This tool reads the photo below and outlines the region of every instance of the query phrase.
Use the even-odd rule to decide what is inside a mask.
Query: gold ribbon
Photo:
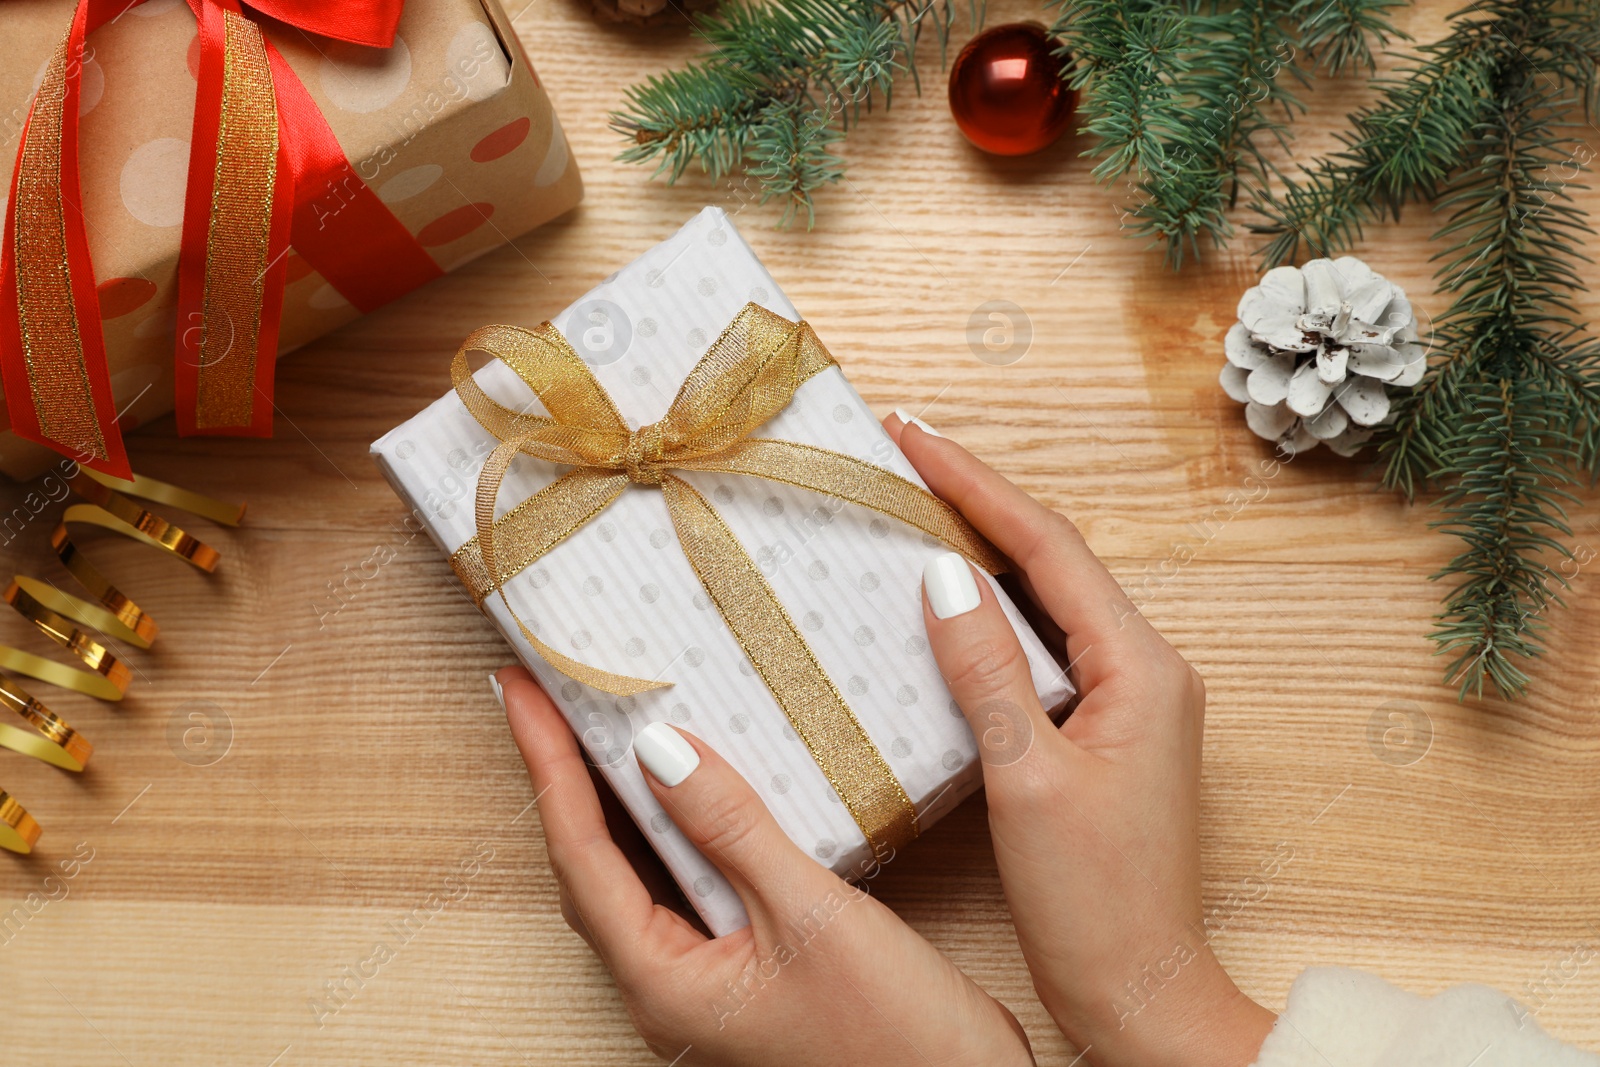
[[[216,157],[207,235],[202,302],[204,328],[198,348],[195,423],[201,430],[250,426],[256,407],[255,391],[265,278],[271,262],[269,249],[279,140],[277,104],[265,42],[258,24],[236,12],[224,9],[225,47]]]
[[[0,847],[10,851],[25,854],[30,853],[40,836],[42,830],[31,815],[4,790],[0,790]]]
[[[587,366],[548,321],[533,331],[503,326],[484,327],[471,335],[456,354],[451,371],[456,392],[471,414],[500,442],[487,458],[477,486],[476,535],[453,555],[451,564],[478,604],[497,592],[527,642],[560,673],[604,692],[627,696],[672,684],[614,673],[567,657],[536,637],[506,601],[503,585],[606,508],[630,484],[660,487],[684,553],[740,645],[877,854],[899,847],[917,835],[916,812],[902,786],[822,667],[761,572],[708,501],[675,471],[712,471],[752,476],[812,490],[892,516],[942,541],[992,574],[1006,569],[1006,561],[948,505],[903,477],[852,457],[809,445],[750,436],[789,404],[799,386],[835,362],[807,323],[794,323],[753,303],[747,304],[690,372],[663,420],[632,431]],[[514,412],[486,395],[473,378],[466,357],[479,350],[504,360],[536,394],[549,415]],[[520,453],[574,468],[497,520],[494,514],[500,486],[511,462]]]
[[[0,675],[0,704],[9,708],[31,725],[36,732],[26,731],[7,723],[0,723],[0,745],[73,772],[81,772],[92,754],[93,746],[62,719],[53,713],[12,679]]]
[[[82,456],[106,462],[111,456],[95,409],[94,390],[88,373],[68,254],[68,220],[61,179],[68,67],[83,60],[68,53],[69,36],[60,42],[47,64],[30,115],[16,171],[15,265],[17,274],[17,309],[24,354],[39,430],[54,441],[77,445]]]
[[[75,654],[89,669],[74,668],[16,648],[0,645],[0,668],[106,701],[121,701],[131,678],[130,669],[105,642],[121,641],[138,648],[148,648],[159,631],[154,620],[92,565],[70,538],[71,524],[93,524],[159,549],[209,574],[219,562],[218,552],[123,494],[178,506],[224,525],[238,525],[245,509],[140,476],[125,483],[80,466],[67,482],[84,502],[67,506],[50,539],[61,562],[93,599],[89,601],[65,592],[51,583],[16,574],[1,597],[43,634]],[[82,772],[94,750],[91,743],[12,678],[0,673],[0,705],[21,718],[32,730],[0,721],[0,745],[72,772]],[[0,848],[27,853],[41,834],[38,825],[14,799],[0,790]]]

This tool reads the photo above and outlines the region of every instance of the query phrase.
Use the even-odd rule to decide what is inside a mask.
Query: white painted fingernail
[[[915,425],[926,433],[936,437],[944,436],[919,417],[911,414],[902,408],[895,408],[894,413],[904,424]]]
[[[679,732],[665,723],[657,722],[648,725],[639,732],[634,741],[633,749],[641,765],[665,786],[672,787],[679,785],[698,767],[700,760],[698,754]]]
[[[933,558],[925,565],[924,584],[930,607],[936,618],[943,620],[968,612],[979,606],[981,598],[970,567],[964,557],[957,553],[949,552]]]
[[[495,674],[491,673],[489,676],[489,682],[495,697],[504,712],[505,709],[505,702],[502,688]]]

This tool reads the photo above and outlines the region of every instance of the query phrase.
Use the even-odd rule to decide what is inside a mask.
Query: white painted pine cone
[[[1240,299],[1237,322],[1224,338],[1226,361],[1219,382],[1230,397],[1244,405],[1249,429],[1292,455],[1323,443],[1342,456],[1354,455],[1389,417],[1392,391],[1414,388],[1426,371],[1426,351],[1418,341],[1416,318],[1403,290],[1354,257],[1313,260],[1298,268],[1283,266],[1272,269]]]

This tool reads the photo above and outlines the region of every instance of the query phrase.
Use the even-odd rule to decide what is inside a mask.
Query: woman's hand
[[[657,905],[607,830],[598,796],[570,727],[529,674],[518,666],[497,673],[514,738],[530,770],[552,865],[560,883],[563,915],[611,970],[635,1025],[654,1053],[676,1065],[939,1067],[1032,1065],[1026,1036],[1014,1017],[883,905],[823,868],[786,838],[757,795],[734,769],[704,743],[663,723],[645,728],[635,743],[648,783],[679,828],[730,881],[750,915],[751,927],[711,940],[673,910]]]
[[[1081,698],[1058,731],[1038,703],[1023,651],[990,590],[960,557],[940,557],[926,572],[924,610],[930,646],[955,697],[980,741],[992,837],[1001,878],[1033,980],[1046,1009],[1092,1064],[1120,1067],[1243,1067],[1252,1062],[1275,1017],[1240,993],[1210,950],[1202,923],[1197,817],[1205,689],[1198,675],[1146,621],[1067,519],[1039,504],[959,446],[896,415],[885,424],[927,483],[1015,563],[1027,594],[1066,636],[1066,653]]]

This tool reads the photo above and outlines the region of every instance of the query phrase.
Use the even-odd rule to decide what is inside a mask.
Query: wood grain
[[[1600,939],[1599,612],[1589,574],[1579,574],[1524,703],[1456,702],[1424,637],[1441,590],[1427,580],[1452,547],[1426,526],[1432,513],[1377,491],[1369,470],[1318,453],[1286,465],[1241,507],[1235,496],[1268,453],[1216,386],[1221,336],[1253,271],[1248,239],[1176,278],[1118,229],[1116,193],[1094,186],[1071,138],[1034,158],[997,161],[967,148],[947,116],[936,52],[924,53],[927,89],[867,118],[848,142],[849,180],[820,196],[817,229],[782,231],[736,187],[691,179],[671,189],[611,160],[618,145],[605,120],[629,82],[682,61],[695,47],[683,33],[597,28],[575,0],[532,0],[515,19],[585,169],[589,197],[579,210],[293,356],[281,368],[277,438],[177,442],[168,421],[135,436],[131,449],[144,472],[250,501],[250,521],[238,531],[205,531],[226,556],[214,581],[113,538],[91,549],[166,626],[124,705],[54,701],[98,746],[93,766],[76,778],[12,754],[0,755],[0,779],[47,827],[34,857],[0,861],[0,909],[62,884],[44,880],[80,844],[94,856],[58,899],[3,938],[5,1064],[387,1065],[397,1062],[623,1065],[650,1064],[603,969],[561,921],[526,777],[484,678],[510,657],[429,544],[398,527],[401,508],[366,457],[368,443],[446,390],[448,353],[478,324],[544,320],[708,202],[725,205],[876,411],[906,404],[1076,522],[1211,688],[1202,817],[1207,905],[1227,910],[1217,947],[1246,990],[1275,1007],[1305,965],[1361,965],[1422,992],[1473,979],[1540,1002],[1539,1021],[1564,1038],[1600,1047],[1600,968],[1551,981],[1577,946]],[[1044,1064],[1066,1067],[1076,1056],[1035,1003],[998,887],[980,797],[962,807],[879,880],[884,899],[1020,1015]],[[331,1018],[308,1006],[480,846],[494,858]],[[1370,237],[1363,254],[1433,311],[1425,212]],[[1023,307],[1034,332],[1025,359],[1001,368],[977,360],[966,341],[968,315],[990,299]],[[1296,153],[1322,151],[1365,87],[1339,83],[1310,91]],[[1409,765],[1385,761],[1370,724],[1392,707],[1414,710],[1430,735]],[[199,709],[230,735],[226,757],[209,767],[180,762],[173,738]],[[56,578],[42,521],[6,547],[8,564]],[[395,556],[338,603],[329,592],[381,545]],[[1446,7],[1428,0],[1403,20],[1419,36],[1434,32]],[[1023,0],[994,0],[990,23],[1040,14]],[[1263,892],[1250,879],[1272,855],[1293,855]],[[1592,507],[1576,513],[1578,541],[1600,539]],[[27,487],[5,487],[0,503],[9,512]]]

